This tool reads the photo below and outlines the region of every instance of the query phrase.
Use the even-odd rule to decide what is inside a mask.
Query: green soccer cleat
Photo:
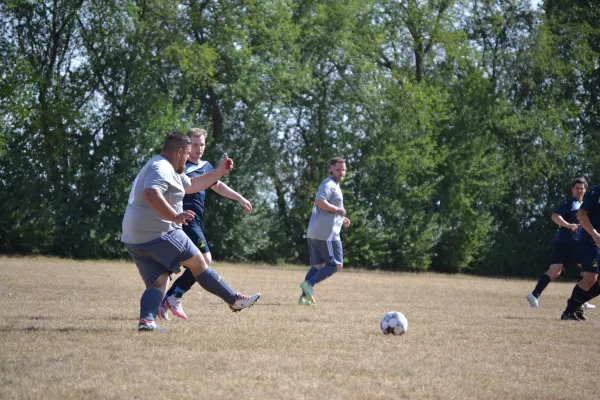
[[[313,287],[307,282],[309,281],[304,281],[306,282],[301,283],[300,286],[307,301],[311,304],[316,304],[316,302],[313,295]]]
[[[299,298],[298,303],[300,305],[311,305],[310,301],[305,297],[304,293],[302,293]]]

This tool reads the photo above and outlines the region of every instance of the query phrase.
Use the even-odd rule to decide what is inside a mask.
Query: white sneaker
[[[188,319],[188,317],[185,313],[182,307],[182,298],[174,296],[175,295],[170,295],[164,300],[163,305],[171,311],[175,315],[180,318],[184,319]]]
[[[256,293],[250,296],[243,295],[238,293],[236,296],[236,299],[233,305],[230,305],[230,309],[234,312],[238,312],[243,309],[250,307],[259,299],[261,295],[260,293]]]
[[[529,293],[526,297],[531,307],[538,308],[539,308],[539,302],[537,298],[532,294],[534,293]]]
[[[159,307],[157,316],[161,319],[164,320],[169,320],[169,316],[168,313],[169,309],[163,305],[163,303],[162,301]]]
[[[595,309],[596,307],[596,306],[592,304],[585,302],[587,303],[583,303],[582,307],[585,309]]]

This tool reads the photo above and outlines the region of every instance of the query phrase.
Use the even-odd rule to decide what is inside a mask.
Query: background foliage
[[[235,159],[237,168],[225,181],[251,201],[256,211],[246,216],[237,204],[212,193],[207,197],[206,234],[216,259],[277,262],[307,262],[304,235],[316,189],[327,173],[327,160],[336,154],[348,158],[349,176],[342,189],[353,226],[343,233],[347,266],[387,269],[521,275],[536,274],[547,265],[555,227],[549,218],[554,207],[569,194],[571,178],[584,174],[593,185],[600,171],[600,7],[595,0],[549,0],[533,4],[525,0],[190,0],[179,2],[164,0],[8,0],[0,4],[0,205],[0,253],[47,254],[80,258],[115,258],[127,256],[119,241],[122,216],[132,180],[143,163],[158,150],[166,132],[200,125],[209,129],[207,160],[215,163],[226,153]]]

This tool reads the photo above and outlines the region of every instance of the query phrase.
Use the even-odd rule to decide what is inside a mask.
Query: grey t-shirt
[[[315,203],[311,216],[307,232],[306,237],[312,239],[331,241],[340,241],[339,233],[344,221],[343,217],[331,212],[326,211],[320,208]],[[341,189],[338,183],[330,177],[322,182],[317,192],[315,200],[325,200],[334,206],[343,208],[343,197]]]
[[[176,229],[181,229],[181,225],[164,219],[156,213],[152,207],[145,201],[143,193],[146,188],[159,190],[163,195],[168,203],[180,214],[183,210],[182,200],[185,194],[185,188],[191,184],[190,179],[184,174],[176,173],[171,163],[160,154],[150,159],[138,174],[133,183],[122,224],[122,234],[121,241],[130,244],[136,244],[148,242],[159,238],[164,234]]]

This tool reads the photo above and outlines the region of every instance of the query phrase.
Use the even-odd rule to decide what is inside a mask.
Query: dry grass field
[[[534,281],[492,279],[431,274],[398,274],[343,271],[316,287],[317,306],[298,306],[299,284],[307,269],[216,264],[212,265],[237,290],[249,293],[259,290],[263,295],[255,307],[233,314],[225,304],[196,285],[185,298],[184,306],[191,319],[162,322],[168,333],[137,333],[138,302],[144,286],[132,262],[87,262],[41,258],[0,258],[0,316],[0,398],[79,399],[392,399],[593,399],[599,390],[597,345],[600,331],[600,311],[590,311],[588,322],[560,321],[559,316],[574,284],[567,282],[553,282],[542,295],[542,309],[530,309],[524,297],[533,288]],[[409,333],[401,337],[385,336],[379,331],[379,320],[385,311],[402,311],[409,319]]]

